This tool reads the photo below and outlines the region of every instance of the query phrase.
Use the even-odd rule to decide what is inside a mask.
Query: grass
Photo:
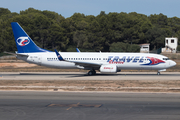
[[[127,87],[180,87],[180,80],[172,81],[165,81],[147,80],[123,80],[119,81],[115,80],[90,80],[92,81],[84,80],[77,80],[71,81],[65,80],[67,81],[60,80],[62,81],[46,80],[1,80],[0,82],[0,86],[85,86],[104,87],[116,87],[118,88],[125,87],[129,86]]]
[[[180,80],[176,81],[163,81],[147,80],[149,81],[143,80],[124,80],[120,81],[114,80],[104,80],[106,81],[98,80],[91,80],[93,81],[82,80],[66,81],[40,80],[25,80],[27,81],[19,80],[15,80],[17,81],[11,80],[1,80],[0,82],[0,86],[8,86],[6,87],[0,87],[0,90],[46,90],[44,91],[50,90],[52,91],[56,89],[56,91],[62,90],[60,91],[119,91],[124,92],[122,91],[129,92],[180,92],[180,87],[179,89],[180,84]],[[43,87],[34,88],[32,87],[31,89],[31,86],[41,86]],[[85,88],[83,89],[78,89],[77,87],[83,88],[81,87],[85,86]],[[57,88],[62,86],[68,86],[64,88]],[[55,86],[52,88],[48,88],[48,86]],[[11,87],[13,86],[18,86],[16,87]]]

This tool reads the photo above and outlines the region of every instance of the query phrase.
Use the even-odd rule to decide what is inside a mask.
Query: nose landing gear
[[[157,75],[160,75],[160,72],[165,71],[167,70],[165,69],[160,69],[162,70],[158,70]]]
[[[157,75],[160,75],[160,72],[158,70]]]

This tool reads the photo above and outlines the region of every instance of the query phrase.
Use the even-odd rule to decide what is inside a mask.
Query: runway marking
[[[84,107],[88,107],[99,108],[103,105],[101,104],[90,105],[86,104],[80,104],[80,102],[76,103],[78,104],[50,104],[46,106],[49,107],[69,107],[65,110],[70,110],[71,108]]]
[[[73,107],[71,107],[65,110],[69,110]]]
[[[65,110],[69,110],[73,107],[69,107],[68,109]],[[81,103],[80,102],[76,104],[78,105],[77,106]]]

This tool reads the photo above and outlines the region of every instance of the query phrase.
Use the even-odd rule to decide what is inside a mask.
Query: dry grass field
[[[167,81],[141,80],[124,80],[120,81],[114,80],[110,80],[100,81],[96,80],[92,81],[84,80],[64,81],[42,80],[1,80],[0,83],[0,90],[34,90],[53,91],[106,91],[133,92],[174,92],[179,93],[180,91],[180,80],[176,81]]]

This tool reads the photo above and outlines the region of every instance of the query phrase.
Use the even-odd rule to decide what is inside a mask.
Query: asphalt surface
[[[91,93],[85,92],[81,93],[75,92],[43,92],[21,91],[0,91],[0,119],[3,120],[153,120],[180,120],[180,94],[148,93],[113,93],[109,92],[105,93],[101,92],[97,93],[93,92]]]
[[[33,72],[3,72],[5,73],[0,73],[0,80],[180,80],[180,72],[161,72],[160,76],[159,74],[158,76],[156,72],[120,72],[116,74],[105,74],[97,73],[97,75],[92,76],[88,76],[87,73],[79,72]]]

